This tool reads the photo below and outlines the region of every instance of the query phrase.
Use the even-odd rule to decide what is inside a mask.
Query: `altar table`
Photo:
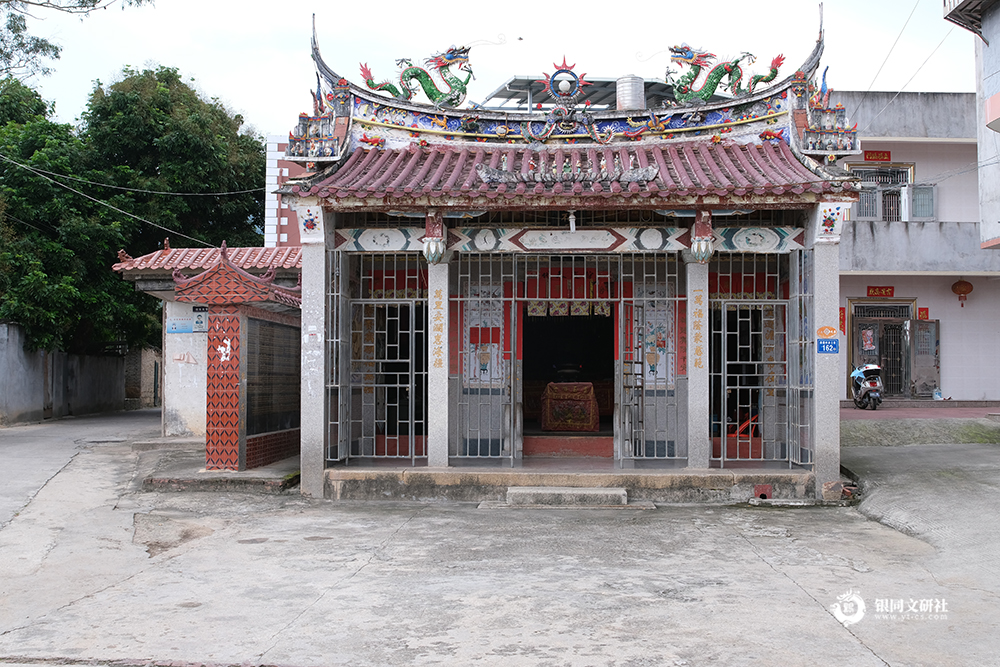
[[[558,383],[547,384],[542,396],[542,404],[541,427],[543,431],[599,431],[599,409],[592,382]]]

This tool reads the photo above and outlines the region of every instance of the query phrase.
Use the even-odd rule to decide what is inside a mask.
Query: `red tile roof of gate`
[[[112,266],[114,271],[146,270],[153,271],[197,269],[207,269],[220,262],[220,248],[178,248],[176,249],[160,250],[135,258],[129,258]],[[228,248],[227,253],[230,263],[244,270],[273,268],[282,269],[301,269],[301,247],[297,246],[270,248],[251,247],[243,248]]]
[[[734,142],[693,141],[645,146],[638,144],[615,148],[582,146],[535,151],[524,147],[498,148],[494,146],[421,149],[415,146],[394,150],[358,149],[336,173],[310,187],[293,186],[293,192],[336,198],[377,198],[481,196],[488,198],[524,196],[611,196],[696,195],[801,194],[807,190],[818,193],[839,189],[842,183],[826,180],[806,168],[783,141],[741,145]],[[591,179],[590,167],[571,166],[564,174],[565,165],[598,165],[603,157],[606,165],[628,165],[625,169],[658,168],[654,180],[626,182]],[[476,170],[485,167],[503,176],[488,184]]]

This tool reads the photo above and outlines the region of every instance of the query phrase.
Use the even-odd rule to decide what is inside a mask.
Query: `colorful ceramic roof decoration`
[[[670,61],[686,69],[681,75],[668,69],[666,79],[675,96],[653,108],[597,109],[577,102],[589,81],[565,56],[540,78],[550,106],[525,112],[493,111],[477,106],[460,110],[471,71],[469,47],[454,47],[425,61],[427,69],[400,58],[399,83],[377,83],[367,65],[362,65],[363,88],[337,73],[321,58],[314,26],[312,49],[318,80],[312,116],[302,115],[298,127],[290,135],[286,158],[306,162],[313,173],[284,184],[283,194],[320,196],[329,205],[370,210],[415,210],[428,205],[490,208],[523,205],[584,206],[609,207],[609,199],[648,206],[782,207],[811,196],[854,191],[855,179],[831,166],[836,158],[859,152],[856,128],[848,127],[843,109],[827,109],[825,71],[821,88],[813,81],[823,50],[822,29],[813,52],[793,75],[778,80],[784,56],[774,55],[765,73],[749,71],[756,58],[748,52],[714,65],[716,55],[684,44],[670,48]],[[418,88],[428,103],[417,102]]]

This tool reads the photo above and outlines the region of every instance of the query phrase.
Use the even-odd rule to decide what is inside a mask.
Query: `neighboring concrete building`
[[[160,350],[152,347],[145,346],[130,349],[125,358],[125,410],[157,407],[161,406],[162,386],[161,372],[162,368],[162,354]]]
[[[1000,131],[1000,75],[1000,26],[1000,4],[992,0],[944,0],[944,18],[959,25],[980,37],[976,42],[976,86],[975,131],[973,135],[977,140],[978,152],[978,165],[980,241],[983,248],[1000,249],[1000,143],[996,134]]]
[[[267,191],[265,202],[264,247],[296,247],[300,245],[298,220],[294,211],[283,201],[277,190],[288,180],[299,176],[306,171],[303,164],[284,159],[288,144],[288,138],[277,135],[269,135],[266,140],[266,174],[265,178]]]
[[[832,92],[831,103],[845,107],[858,126],[864,153],[841,160],[840,164],[862,179],[861,196],[844,225],[840,248],[842,332],[846,335],[846,353],[843,357],[844,397],[848,396],[847,382],[848,364],[880,363],[889,398],[932,398],[937,387],[943,397],[959,400],[1000,400],[1000,378],[984,361],[984,351],[1000,346],[1000,318],[994,305],[1000,301],[1000,255],[980,248],[980,222],[977,192],[982,173],[977,168],[975,95],[967,93]],[[972,288],[961,300],[958,293]]]

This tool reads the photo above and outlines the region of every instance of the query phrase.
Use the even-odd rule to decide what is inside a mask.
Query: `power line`
[[[32,228],[44,234],[46,231],[32,224],[19,219],[15,217],[5,213],[4,217],[8,218],[14,221]],[[49,227],[54,231],[56,229]]]
[[[0,153],[0,159],[7,161],[59,186],[68,190],[86,199],[144,223],[190,240],[207,247],[213,247],[212,245],[200,240],[164,226],[145,219],[138,216],[73,188],[33,168],[18,162]]]
[[[912,81],[937,51],[944,42],[950,35],[954,28],[951,28],[945,35],[935,48],[909,79],[880,111],[870,120],[868,124],[859,134],[863,135],[871,126],[881,113],[885,111]]]
[[[920,0],[916,0],[915,4],[908,17],[901,29],[897,37],[878,70],[875,76],[859,102],[857,106],[851,114],[851,117],[855,116],[858,110],[886,64],[891,54],[906,28],[916,9],[919,4]]]
[[[52,172],[35,168],[32,168],[36,173],[49,175],[54,177],[63,178],[95,186],[132,192],[148,194],[175,196],[224,196],[245,194],[262,191],[266,191],[266,188],[255,188],[246,190],[226,192],[202,193],[184,193],[161,191],[155,191],[114,185],[92,181],[77,177]],[[7,158],[0,153],[0,157]]]

